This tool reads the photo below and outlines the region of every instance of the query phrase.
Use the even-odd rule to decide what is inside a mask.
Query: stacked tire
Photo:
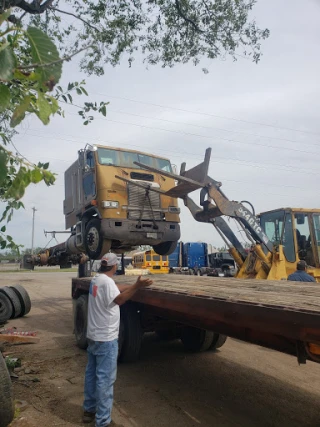
[[[31,309],[31,301],[28,293],[24,287],[20,285],[15,285],[13,286],[6,286],[0,288],[0,324],[4,324],[10,319],[22,317],[29,313]]]

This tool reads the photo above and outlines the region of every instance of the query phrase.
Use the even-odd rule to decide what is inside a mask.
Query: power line
[[[210,163],[219,163],[230,164],[231,161],[236,162],[237,165],[267,169],[270,166],[281,168],[282,171],[292,172],[296,171],[297,167],[283,164],[278,164],[263,162],[265,163],[253,162],[249,162],[245,160],[230,157],[230,156],[227,157],[215,156],[215,159],[229,160],[229,162],[224,162],[219,160],[211,160]],[[60,140],[84,145],[86,141],[82,142],[78,140],[64,138],[60,138],[55,135],[51,136]],[[181,152],[176,151],[172,150],[158,148],[153,150],[162,151],[168,153],[175,153],[178,155],[172,157],[177,157],[181,160]],[[184,155],[189,155],[193,158],[198,158],[203,159],[203,156],[198,155],[200,154],[184,152]],[[309,169],[304,174],[319,175],[319,170]],[[126,143],[127,146],[136,148],[145,149],[146,147],[139,145],[131,144],[127,142]],[[105,140],[97,139],[97,144],[100,140],[101,143],[114,144],[114,142]],[[26,131],[25,135],[26,134],[31,136],[43,138],[43,136],[37,134],[33,134]],[[38,131],[41,129],[35,129]]]
[[[185,109],[180,108],[176,107],[167,106],[160,104],[146,102],[123,97],[108,95],[99,93],[91,92],[91,93],[96,95],[128,101],[145,105],[149,105],[162,108],[179,111],[206,116],[222,119],[252,124],[283,130],[296,132],[313,135],[320,136],[320,133],[300,130],[298,129],[283,127],[265,123],[257,122],[241,119],[231,117],[216,115],[211,113],[207,113]]]

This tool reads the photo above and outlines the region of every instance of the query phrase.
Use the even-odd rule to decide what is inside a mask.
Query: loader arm
[[[214,220],[224,215],[235,219],[242,227],[250,241],[254,244],[260,244],[266,248],[269,252],[273,252],[273,245],[262,229],[258,220],[242,203],[235,201],[230,201],[221,190],[222,183],[208,176],[208,171],[211,154],[211,147],[206,150],[204,161],[200,164],[189,170],[185,169],[185,163],[181,164],[180,175],[175,174],[157,169],[142,163],[135,162],[136,165],[146,170],[160,174],[178,181],[178,185],[163,193],[171,197],[181,198],[192,214],[198,222],[205,222],[214,224]],[[228,240],[233,241],[236,247],[240,248],[240,243],[230,228],[226,224],[218,221],[221,226],[220,230],[223,234],[228,233]],[[201,209],[189,198],[189,193],[201,189],[200,198]],[[241,252],[241,256],[243,253],[243,246]]]

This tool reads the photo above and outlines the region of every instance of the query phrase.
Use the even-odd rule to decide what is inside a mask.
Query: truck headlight
[[[169,206],[168,208],[168,212],[171,213],[180,214],[180,208],[178,207],[173,206]]]
[[[119,206],[119,202],[117,201],[102,201],[102,203],[101,203],[103,208],[118,208]]]

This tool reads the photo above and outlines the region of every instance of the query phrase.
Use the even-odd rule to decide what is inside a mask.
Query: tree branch
[[[40,0],[34,0],[30,3],[24,0],[10,0],[6,2],[6,8],[15,7],[19,8],[30,14],[41,14],[47,10],[50,7],[54,0],[47,0],[43,3],[41,4]]]
[[[198,25],[192,20],[189,18],[182,12],[181,7],[181,6],[178,0],[175,0],[175,3],[178,14],[187,22],[191,24],[197,32],[202,33],[204,33],[204,31],[200,29]]]
[[[99,29],[88,22],[86,21],[82,18],[81,17],[70,12],[64,11],[54,7],[49,7],[49,10],[51,10],[64,14],[72,16],[81,21],[88,26],[96,31],[100,32],[100,30]]]
[[[86,50],[94,46],[95,45],[90,45],[81,49],[70,55],[64,57],[60,59],[44,64],[42,64],[36,63],[24,66],[20,66],[16,68],[20,70],[25,70],[35,68],[43,68],[47,67],[66,61],[70,61],[72,57],[73,57],[85,50]]]

